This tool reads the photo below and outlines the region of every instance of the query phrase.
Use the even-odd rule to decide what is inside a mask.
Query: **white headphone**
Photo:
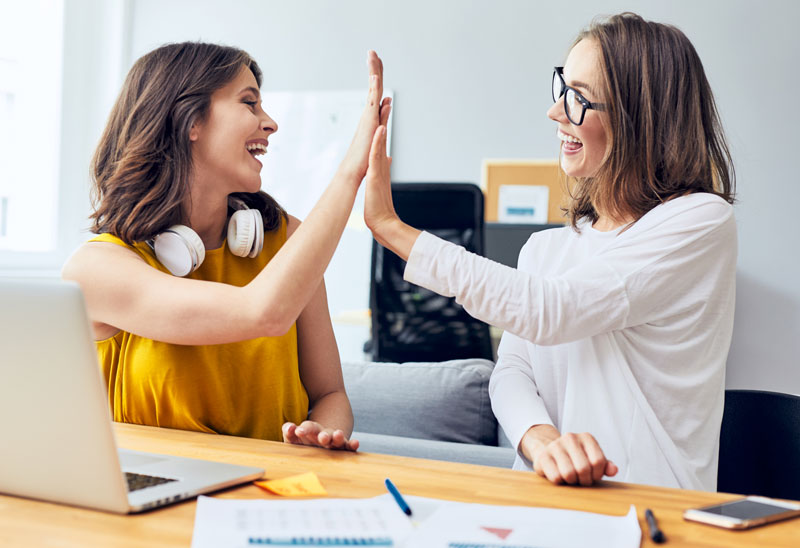
[[[200,267],[205,257],[205,249],[201,238],[190,228],[184,225],[173,225],[155,237],[150,244],[154,250],[156,257],[173,275],[183,277]],[[255,258],[262,251],[264,238],[264,227],[261,212],[256,209],[249,209],[240,199],[230,198],[229,202],[236,210],[228,222],[227,245],[235,256]]]

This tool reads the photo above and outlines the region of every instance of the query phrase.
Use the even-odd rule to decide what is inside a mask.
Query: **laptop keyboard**
[[[126,479],[128,484],[128,491],[131,492],[145,488],[176,481],[175,479],[166,478],[128,472],[125,472]]]

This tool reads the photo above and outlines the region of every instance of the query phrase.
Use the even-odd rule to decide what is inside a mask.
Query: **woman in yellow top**
[[[260,99],[261,71],[248,54],[235,48],[201,43],[163,45],[135,62],[113,109],[93,161],[94,196],[93,231],[99,235],[80,247],[66,263],[62,275],[81,284],[93,326],[114,420],[267,439],[356,451],[359,442],[351,439],[353,416],[343,385],[340,362],[327,307],[323,275],[338,242],[367,168],[372,134],[384,131],[391,104],[382,97],[382,63],[374,52],[367,53],[370,82],[367,103],[348,152],[322,197],[303,223],[288,215],[261,187],[259,154],[264,154],[277,125],[262,108]]]

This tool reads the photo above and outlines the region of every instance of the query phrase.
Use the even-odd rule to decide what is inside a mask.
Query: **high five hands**
[[[376,128],[372,137],[368,167],[365,180],[365,200],[364,219],[367,226],[372,232],[377,242],[391,250],[403,259],[407,260],[414,243],[420,232],[401,221],[394,209],[391,192],[391,180],[390,171],[392,160],[387,154],[387,129],[381,112],[381,124]]]
[[[359,121],[354,137],[340,166],[348,174],[354,177],[359,185],[366,174],[369,160],[370,146],[376,130],[379,126],[386,127],[391,109],[391,98],[383,98],[383,67],[382,62],[375,51],[369,50],[367,56],[367,64],[369,76],[369,88],[366,104]]]

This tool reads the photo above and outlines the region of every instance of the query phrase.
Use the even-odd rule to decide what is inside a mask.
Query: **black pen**
[[[649,529],[651,538],[654,543],[662,543],[666,541],[666,538],[663,533],[659,528],[654,515],[650,509],[645,509],[645,515],[646,521]]]

